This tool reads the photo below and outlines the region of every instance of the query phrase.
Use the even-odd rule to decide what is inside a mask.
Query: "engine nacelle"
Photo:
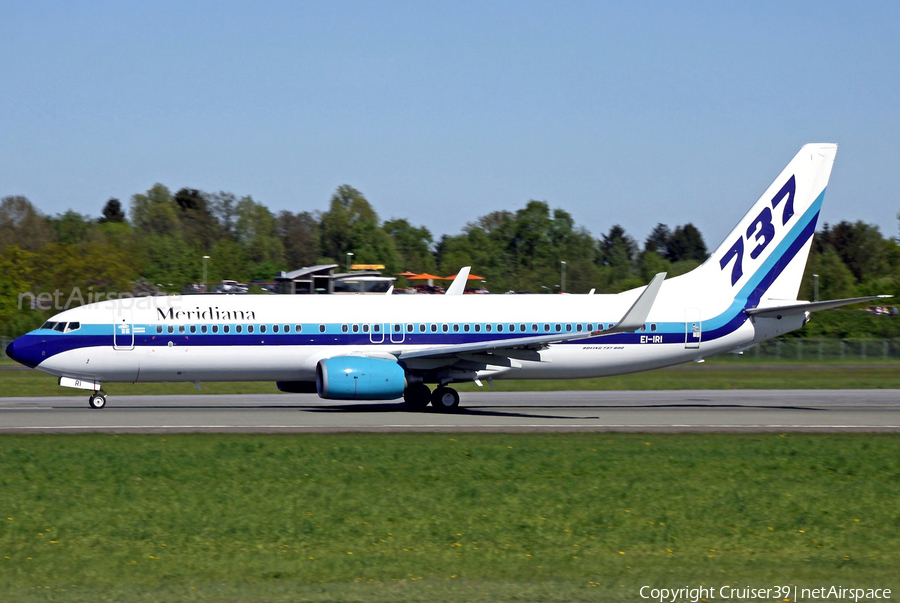
[[[341,356],[320,360],[317,365],[316,374],[316,385],[319,396],[326,399],[347,400],[390,400],[400,398],[403,394],[406,384],[405,371],[395,360],[354,356]]]

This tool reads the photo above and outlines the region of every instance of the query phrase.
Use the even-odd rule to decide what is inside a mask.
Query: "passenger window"
[[[302,325],[298,324],[296,324],[295,327],[295,332],[297,333],[301,333],[302,331]]]
[[[242,333],[243,327],[242,329],[242,325],[236,325],[235,329],[236,331],[236,333]]]
[[[455,332],[459,332],[459,324],[454,323],[453,326],[453,331]]]
[[[266,333],[267,329],[266,325],[260,325],[260,333]]]
[[[224,325],[223,328],[223,332],[227,334],[228,333],[230,332],[230,325]]]
[[[162,325],[158,325],[156,329],[156,331],[159,335],[160,334],[163,332],[163,328]]]
[[[347,324],[343,324],[341,327],[341,331],[344,333],[347,333],[349,329]]]
[[[354,333],[358,333],[359,331],[359,325],[357,324],[353,324],[352,327],[352,332]]]
[[[445,323],[441,325],[441,329],[444,333],[448,332],[449,328],[447,324]]]
[[[576,326],[576,330],[579,332],[581,332],[583,329],[583,325],[580,323],[579,322]]]
[[[408,324],[406,325],[407,329],[406,329],[409,334],[410,333],[414,332],[414,325],[412,324]]]
[[[279,331],[279,325],[275,324],[277,325],[273,325],[273,333],[278,333]]]
[[[179,325],[178,330],[178,332],[183,334],[186,330],[184,325]]]
[[[465,332],[469,332],[470,330],[470,326],[468,323],[463,325],[465,326],[463,327]]]
[[[486,324],[485,326],[486,332],[491,332],[492,330],[492,325],[490,324]]]
[[[373,328],[374,333],[380,333],[381,331],[381,325],[379,324],[375,324],[374,323]]]
[[[362,329],[362,330],[364,333],[368,333],[369,331],[369,324],[363,324]]]
[[[481,330],[481,326],[478,322],[474,325],[474,329],[476,333],[480,332]]]
[[[171,334],[174,333],[174,326],[172,325],[168,325],[167,330],[167,332]]]
[[[538,325],[536,324],[532,324],[531,327],[531,331],[533,332],[537,332],[538,330]]]
[[[218,333],[218,325],[213,325],[212,328],[212,333]]]
[[[545,332],[549,332],[550,330],[550,325],[546,323],[543,326],[544,333]]]
[[[289,333],[290,327],[289,329],[289,325],[284,325],[283,328],[283,332],[285,333]]]
[[[430,329],[432,333],[438,332],[437,331],[437,325],[433,323],[430,325]]]
[[[522,322],[519,326],[520,333],[521,332],[525,332],[526,330],[526,325],[523,323]]]
[[[192,334],[196,333],[196,325],[190,325],[189,329]]]
[[[555,323],[555,330],[556,332],[560,332],[561,330],[561,326],[558,322],[556,325]]]
[[[593,332],[593,325],[592,323],[588,323],[587,328],[588,331]]]
[[[252,325],[248,325],[247,328],[248,333],[253,333],[254,331],[254,326]]]
[[[503,325],[501,324],[497,324],[497,332],[503,332]]]
[[[426,326],[424,323],[420,323],[419,326],[419,332],[421,333],[425,333],[426,331]]]
[[[201,325],[201,333],[207,333],[208,329],[207,325]]]
[[[651,323],[650,328],[651,332],[656,332],[657,330],[657,324],[655,323]]]
[[[324,324],[320,324],[319,327],[319,332],[321,333],[325,333],[326,331],[326,327]]]
[[[568,323],[566,325],[566,330],[567,332],[571,332],[572,330],[572,324]]]

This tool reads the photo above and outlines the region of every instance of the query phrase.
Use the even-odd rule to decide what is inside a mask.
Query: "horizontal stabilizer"
[[[836,308],[849,305],[880,299],[891,298],[891,295],[878,295],[876,296],[870,296],[813,302],[806,302],[789,304],[785,305],[768,307],[747,309],[746,313],[751,316],[764,317],[772,317],[782,315],[788,315]]]

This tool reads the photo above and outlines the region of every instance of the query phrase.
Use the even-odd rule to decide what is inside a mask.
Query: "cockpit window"
[[[50,321],[46,321],[41,327],[41,329],[44,329],[53,330],[57,324],[56,322]]]
[[[64,332],[65,330],[66,323],[64,322],[58,322],[53,325],[53,330],[60,332]]]
[[[80,329],[80,322],[69,322],[66,327],[65,331],[66,333],[74,331]]]

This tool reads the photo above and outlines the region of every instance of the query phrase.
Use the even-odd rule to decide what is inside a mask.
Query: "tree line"
[[[175,192],[159,183],[145,192],[133,195],[127,208],[117,199],[108,199],[97,218],[71,210],[50,217],[23,196],[5,196],[0,203],[0,333],[15,335],[43,320],[46,313],[19,307],[19,294],[73,290],[141,294],[182,291],[187,284],[202,281],[204,255],[208,256],[206,280],[213,283],[224,279],[270,281],[277,273],[315,264],[336,263],[343,266],[349,251],[356,263],[382,263],[390,275],[406,270],[449,275],[470,264],[492,292],[559,293],[564,269],[566,292],[615,292],[642,285],[659,271],[675,276],[695,268],[709,256],[702,233],[691,223],[671,227],[658,223],[641,244],[617,224],[597,238],[576,223],[569,212],[534,199],[517,211],[492,211],[467,224],[460,233],[434,238],[430,231],[403,218],[382,219],[362,193],[349,185],[338,186],[324,211],[274,212],[250,196],[183,188]],[[817,274],[820,299],[882,293],[900,294],[900,246],[897,239],[883,236],[875,225],[846,222],[823,226],[815,237],[800,297],[813,299],[813,274]]]

